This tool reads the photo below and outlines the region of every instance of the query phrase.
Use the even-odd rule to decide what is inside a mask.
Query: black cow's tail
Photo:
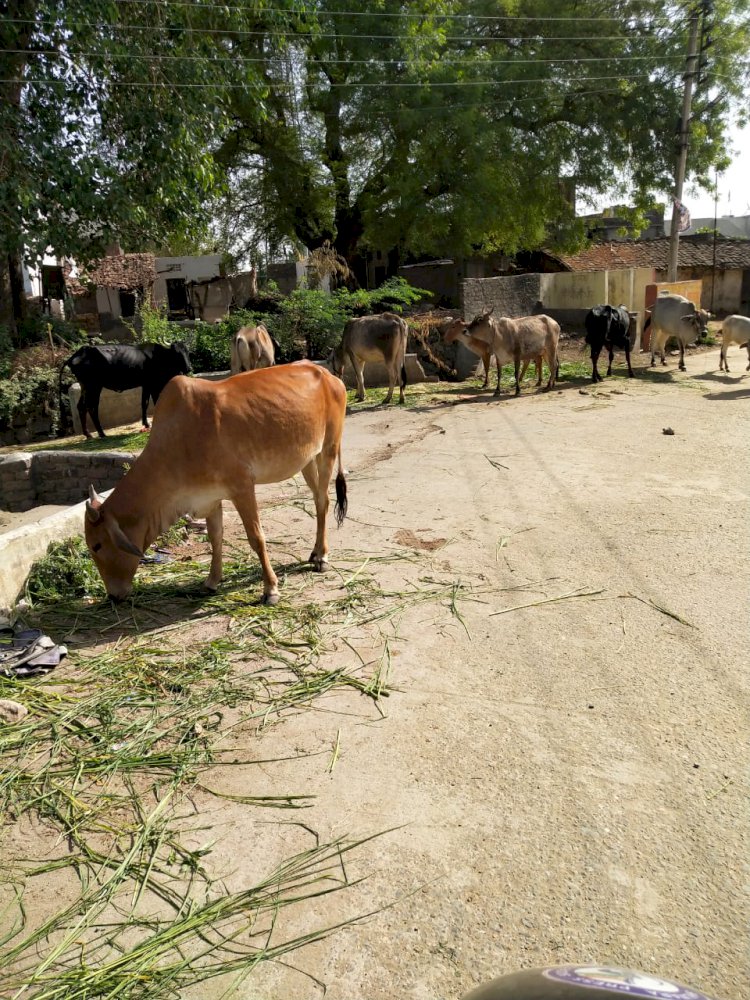
[[[337,527],[341,526],[346,515],[348,507],[347,490],[347,483],[342,465],[341,450],[339,445],[338,460],[338,470],[335,481],[336,501],[334,511]]]
[[[644,324],[641,336],[646,333],[650,326],[652,321],[652,316],[650,312],[649,312],[646,320]]]
[[[401,370],[401,385],[404,389],[407,385],[407,375],[405,363],[402,363]]]
[[[64,370],[72,359],[73,355],[71,357],[65,360],[60,367],[58,383],[58,399],[59,415],[58,436],[63,436],[64,416],[62,397],[62,382]]]

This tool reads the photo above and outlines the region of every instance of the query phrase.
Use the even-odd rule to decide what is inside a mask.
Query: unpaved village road
[[[341,754],[331,772],[328,754],[269,770],[269,788],[316,795],[312,809],[291,816],[324,837],[393,831],[367,845],[348,875],[369,877],[349,894],[334,894],[300,922],[298,931],[394,905],[289,957],[294,966],[327,984],[327,1000],[454,1000],[477,983],[514,969],[597,959],[670,975],[725,1000],[748,1000],[748,601],[748,457],[750,377],[736,356],[732,376],[718,376],[718,352],[691,357],[687,376],[675,372],[670,382],[612,380],[584,396],[577,385],[551,395],[529,393],[518,400],[470,395],[453,407],[429,399],[418,410],[371,408],[348,417],[344,462],[350,470],[350,516],[330,542],[365,553],[415,550],[420,559],[379,565],[374,573],[382,587],[402,590],[421,577],[452,578],[476,589],[457,604],[465,624],[445,610],[422,605],[406,610],[391,647],[391,693],[382,720],[363,699],[338,695],[262,736],[263,754],[331,749],[338,735]],[[216,810],[216,858],[231,868],[234,888],[312,841],[308,831],[268,816],[237,829],[231,803]],[[244,999],[305,1000],[322,995],[312,979],[288,967],[261,968],[239,991]],[[294,508],[262,514],[269,537],[282,523],[313,536],[309,517]],[[586,596],[494,614],[582,589]],[[222,995],[218,981],[187,995],[204,999]]]

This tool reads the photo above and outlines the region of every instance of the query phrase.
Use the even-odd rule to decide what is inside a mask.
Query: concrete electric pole
[[[698,11],[694,10],[690,17],[690,31],[686,67],[684,78],[683,103],[679,139],[679,148],[675,178],[675,187],[671,223],[668,269],[668,282],[677,281],[678,255],[679,251],[680,215],[689,144],[691,107],[694,85],[698,75],[698,41],[700,18]]]

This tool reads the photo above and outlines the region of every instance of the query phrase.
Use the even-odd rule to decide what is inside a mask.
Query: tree
[[[38,259],[47,249],[85,261],[100,254],[107,243],[117,239],[128,249],[139,250],[173,241],[188,241],[205,228],[208,203],[222,181],[211,152],[221,131],[225,106],[221,96],[236,82],[231,67],[216,63],[216,51],[233,25],[218,24],[214,9],[156,0],[137,0],[128,3],[98,0],[8,0],[0,26],[0,270],[12,291],[13,317],[21,318],[24,301],[20,284],[21,258]]]
[[[613,189],[643,210],[671,190],[682,87],[688,12],[683,4],[648,5],[640,0],[460,0],[417,0],[408,4],[383,0],[358,13],[350,0],[318,0],[312,14],[280,35],[238,37],[232,47],[238,59],[251,59],[265,89],[262,115],[240,90],[232,101],[231,126],[217,153],[232,178],[225,215],[255,220],[248,248],[261,237],[274,247],[286,239],[313,249],[328,240],[360,275],[367,247],[437,254],[537,247],[552,237],[562,246],[580,238],[561,178],[570,178],[585,196]],[[748,43],[747,0],[717,0],[708,75],[697,93],[689,170],[701,182],[710,168],[725,160],[724,137],[734,100],[741,98],[748,67],[740,61]]]

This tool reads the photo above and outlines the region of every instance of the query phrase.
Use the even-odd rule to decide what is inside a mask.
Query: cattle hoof
[[[277,593],[272,593],[268,594],[264,593],[261,599],[261,603],[265,605],[272,606],[277,605],[280,600],[280,595]]]
[[[683,365],[679,365],[681,366],[678,366],[680,371],[686,371],[686,367]]]
[[[311,558],[310,562],[314,571],[320,573],[324,573],[328,571],[329,567],[327,559],[321,558]]]
[[[203,589],[208,593],[212,595],[217,593],[218,587],[221,582],[221,579],[215,583],[213,583],[208,580],[204,581],[203,585]]]

